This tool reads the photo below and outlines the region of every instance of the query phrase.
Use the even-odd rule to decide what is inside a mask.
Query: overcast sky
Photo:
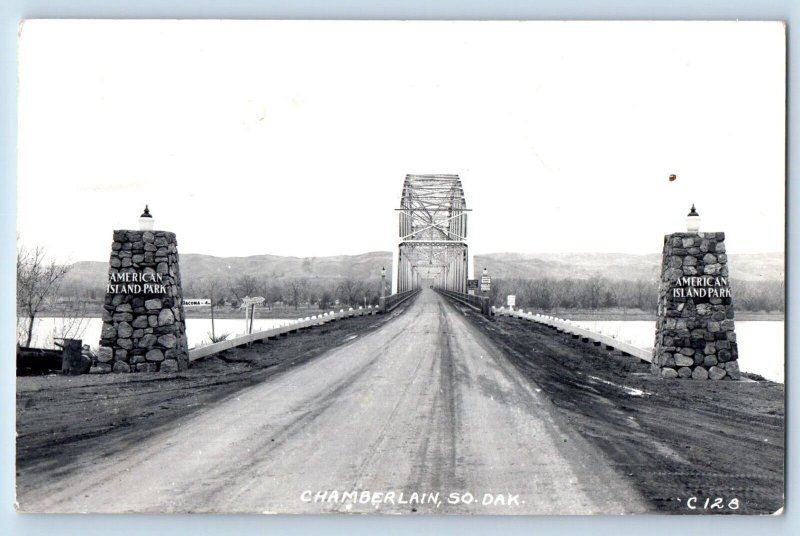
[[[146,202],[156,218],[156,228],[177,232],[180,252],[232,256],[263,254],[319,256],[393,249],[397,244],[396,214],[405,173],[456,173],[462,177],[468,207],[470,252],[660,252],[663,234],[684,230],[684,217],[694,201],[703,219],[702,230],[727,232],[730,252],[784,251],[785,28],[779,23],[377,22],[36,21],[24,24],[20,39],[18,230],[25,244],[44,244],[53,255],[64,260],[107,260],[114,228],[134,228]]]

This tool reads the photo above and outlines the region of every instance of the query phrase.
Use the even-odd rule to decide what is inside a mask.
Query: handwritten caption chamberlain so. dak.
[[[445,505],[461,505],[506,506],[511,508],[525,504],[519,494],[503,493],[487,493],[427,491],[423,492],[353,490],[349,491],[339,490],[304,490],[300,495],[300,501],[307,503],[353,505],[370,505],[377,508],[383,505],[398,505],[419,506],[426,505],[439,508]]]

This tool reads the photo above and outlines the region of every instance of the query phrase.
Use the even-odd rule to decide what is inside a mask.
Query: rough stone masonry
[[[176,237],[174,233],[161,231],[114,230],[109,266],[109,276],[104,304],[102,333],[97,358],[91,369],[91,373],[178,371],[188,368],[188,348],[186,335]]]
[[[689,232],[666,235],[664,241],[661,280],[658,299],[658,312],[652,372],[666,378],[689,378],[699,380],[739,379],[738,351],[734,326],[734,313],[729,282],[724,232]]]

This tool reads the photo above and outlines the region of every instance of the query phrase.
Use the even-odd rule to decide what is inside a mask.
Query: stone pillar
[[[727,256],[725,252],[724,233],[688,232],[666,235],[664,241],[661,278],[658,299],[658,312],[652,372],[666,378],[689,378],[702,380],[739,379],[738,351],[734,326],[734,312],[728,278]]]
[[[188,348],[186,335],[176,237],[174,233],[161,231],[114,230],[109,266],[109,276],[103,314],[103,325],[97,361],[92,368],[92,372],[166,372],[182,370],[188,368]]]

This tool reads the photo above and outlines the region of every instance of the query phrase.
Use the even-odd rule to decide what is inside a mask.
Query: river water
[[[36,320],[33,341],[31,346],[42,348],[53,348],[53,337],[63,337],[65,322],[72,322],[61,318],[44,317]],[[190,318],[186,320],[186,330],[188,342],[190,348],[210,342],[211,320]],[[84,343],[94,347],[98,346],[103,323],[101,318],[84,318],[79,320],[81,324],[78,330],[82,333],[70,333],[69,338],[81,338]],[[240,334],[245,332],[245,319],[215,319],[214,323],[216,336],[223,334]],[[253,331],[270,329],[294,322],[289,319],[253,319]]]
[[[770,380],[784,383],[784,321],[736,321],[735,326],[739,351],[739,362],[741,370],[758,374]],[[573,321],[577,326],[594,331],[601,331],[605,334],[630,343],[641,348],[650,348],[654,347],[655,331],[655,321]]]

